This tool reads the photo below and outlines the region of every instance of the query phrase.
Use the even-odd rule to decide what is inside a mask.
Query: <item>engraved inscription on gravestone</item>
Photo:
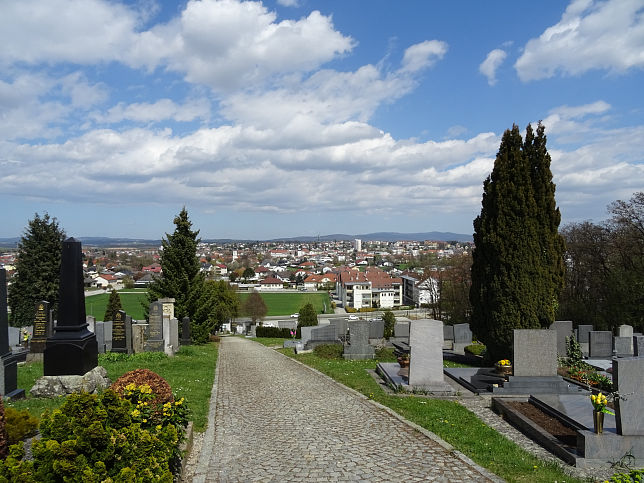
[[[33,336],[30,345],[30,352],[35,353],[42,353],[44,350],[47,337],[51,336],[52,321],[49,302],[45,301],[36,302],[36,311],[34,319],[33,332]]]
[[[126,329],[125,324],[126,314],[123,310],[119,310],[114,316],[112,327],[112,352],[120,352],[127,353],[126,334]]]
[[[164,351],[163,328],[163,304],[157,301],[150,304],[148,334],[148,338],[145,344],[145,351]]]

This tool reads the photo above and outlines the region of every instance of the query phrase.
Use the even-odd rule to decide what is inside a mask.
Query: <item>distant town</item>
[[[349,240],[302,242],[255,242],[199,243],[197,253],[202,271],[208,279],[229,281],[240,290],[276,291],[287,290],[312,291],[323,290],[334,291],[344,308],[389,308],[399,306],[420,306],[432,303],[436,297],[436,280],[440,272],[448,270],[452,257],[463,256],[469,258],[473,243],[461,241],[370,241],[355,239]],[[83,246],[85,285],[88,290],[146,287],[156,276],[162,276],[160,261],[161,246],[93,246],[88,244]],[[5,249],[0,256],[0,266],[5,268],[10,279],[15,270],[17,250]]]

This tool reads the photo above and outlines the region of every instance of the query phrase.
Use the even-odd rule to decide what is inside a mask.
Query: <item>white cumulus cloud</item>
[[[508,54],[503,50],[499,49],[495,49],[488,53],[485,60],[481,63],[479,67],[479,71],[488,79],[488,84],[491,86],[495,85],[497,81],[496,76],[496,71],[501,65],[504,61]]]
[[[624,72],[632,68],[644,68],[644,6],[641,0],[573,0],[568,7],[557,24],[548,28],[537,38],[531,39],[526,45],[522,54],[515,64],[515,68],[522,81],[529,81],[552,77],[558,73],[570,75],[578,75],[593,69],[600,69],[618,73]]]

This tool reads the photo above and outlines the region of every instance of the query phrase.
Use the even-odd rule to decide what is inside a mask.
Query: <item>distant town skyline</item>
[[[62,0],[4,2],[0,32],[0,238],[20,236],[35,212],[56,217],[68,235],[158,239],[175,228],[171,222],[184,205],[203,239],[268,239],[343,233],[399,232],[408,233],[433,231],[472,234],[472,220],[480,213],[483,181],[491,171],[503,131],[515,123],[521,128],[544,121],[562,222],[606,220],[608,204],[644,189],[644,19],[641,0],[514,2],[388,2],[329,0],[268,0],[261,3],[232,0],[186,0],[178,3],[152,0],[66,2]]]

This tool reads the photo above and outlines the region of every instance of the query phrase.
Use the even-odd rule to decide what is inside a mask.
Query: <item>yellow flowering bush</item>
[[[614,415],[614,413],[607,409],[608,400],[606,396],[600,392],[597,395],[593,394],[590,395],[591,402],[595,411],[609,414]]]

